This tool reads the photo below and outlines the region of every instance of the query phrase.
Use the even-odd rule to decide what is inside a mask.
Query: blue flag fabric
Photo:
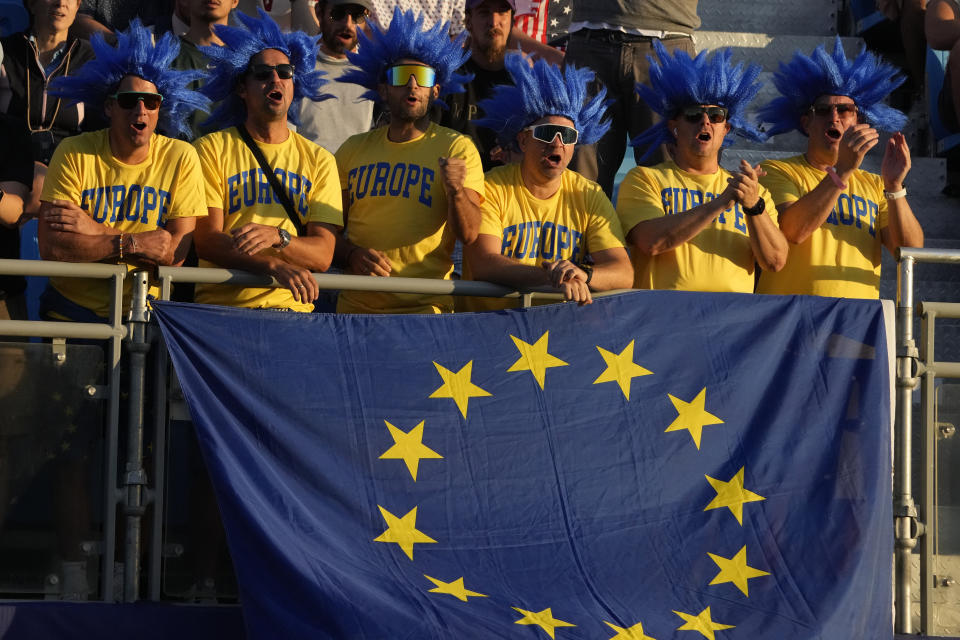
[[[645,292],[606,297],[583,309],[569,304],[486,314],[375,317],[304,314],[156,303],[156,314],[187,398],[220,504],[241,589],[244,616],[250,638],[465,639],[511,638],[602,639],[891,638],[892,533],[888,371],[882,312],[878,302],[799,297]]]

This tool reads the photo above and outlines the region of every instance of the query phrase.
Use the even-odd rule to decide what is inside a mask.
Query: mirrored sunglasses
[[[686,121],[692,123],[697,123],[702,120],[703,114],[707,115],[709,122],[716,124],[722,123],[726,121],[728,114],[728,109],[718,106],[691,106],[682,109],[681,114]]]
[[[163,100],[163,96],[157,93],[124,91],[115,93],[108,97],[114,99],[120,108],[128,110],[136,108],[138,102],[143,102],[145,109],[152,111],[159,108]]]
[[[391,66],[386,71],[386,82],[392,86],[405,86],[409,81],[410,76],[414,78],[418,86],[427,88],[433,87],[436,82],[436,71],[431,67],[422,65],[406,64]]]
[[[283,80],[292,78],[294,74],[295,68],[294,64],[284,63],[275,65],[259,64],[250,64],[249,71],[253,78],[262,81],[272,79],[273,73],[276,72],[278,78]]]
[[[854,115],[858,113],[858,107],[852,103],[847,103],[843,104],[832,104],[814,105],[809,108],[817,117],[828,117],[835,110],[840,117],[844,117],[848,115]]]
[[[367,18],[368,12],[366,8],[355,5],[353,9],[349,9],[347,5],[338,5],[331,8],[330,15],[331,20],[336,21],[343,21],[348,14],[355,24],[361,25],[365,23]]]
[[[555,124],[541,124],[527,127],[523,129],[531,132],[534,139],[548,144],[552,142],[559,135],[562,143],[566,145],[576,144],[578,140],[578,130],[570,126]]]

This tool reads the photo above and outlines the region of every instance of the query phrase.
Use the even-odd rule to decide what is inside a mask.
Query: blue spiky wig
[[[436,82],[440,87],[440,98],[465,91],[464,84],[474,78],[472,74],[460,74],[455,71],[471,56],[469,48],[464,47],[466,32],[451,40],[449,33],[449,22],[439,23],[427,30],[423,30],[424,14],[411,11],[402,12],[396,6],[388,29],[383,30],[371,22],[371,37],[359,29],[357,52],[347,52],[348,60],[356,67],[343,74],[337,81],[357,84],[367,89],[363,97],[378,102],[382,101],[377,87],[384,82],[386,69],[401,59],[416,60],[433,68],[436,73]]]
[[[318,51],[316,39],[300,31],[285,33],[263,10],[258,8],[259,19],[240,12],[234,13],[244,26],[215,25],[215,33],[223,41],[225,46],[206,46],[198,48],[209,58],[209,78],[201,90],[208,97],[218,105],[203,124],[204,128],[218,130],[243,123],[246,119],[246,106],[236,91],[237,85],[248,68],[251,59],[264,50],[271,49],[283,52],[295,67],[293,79],[294,90],[292,103],[288,111],[288,119],[296,125],[299,120],[300,105],[303,98],[318,101],[334,97],[328,94],[321,94],[321,88],[327,83],[324,72],[315,70]]]
[[[631,141],[631,145],[647,149],[643,157],[647,157],[661,144],[674,141],[666,123],[686,107],[696,105],[715,105],[725,107],[728,111],[727,121],[732,127],[724,140],[725,147],[734,143],[734,134],[759,142],[765,138],[745,117],[746,108],[763,85],[757,80],[762,67],[752,64],[746,67],[741,63],[731,65],[732,53],[730,49],[715,50],[711,55],[705,49],[692,58],[687,52],[678,50],[671,55],[658,40],[653,42],[658,61],[650,56],[649,86],[638,84],[635,88],[637,95],[655,112],[664,118]]]
[[[101,113],[108,97],[113,94],[124,77],[132,75],[155,84],[163,99],[158,116],[158,130],[167,135],[187,137],[191,136],[187,115],[197,110],[208,111],[210,103],[204,95],[188,88],[191,83],[206,77],[203,71],[178,71],[170,67],[179,52],[179,40],[174,34],[166,33],[154,44],[151,32],[143,26],[138,18],[130,22],[128,30],[116,32],[117,43],[115,47],[108,44],[101,34],[94,35],[90,42],[96,56],[73,74],[56,78],[50,85],[50,93],[70,101],[85,103],[89,107]]]
[[[499,146],[518,150],[516,136],[525,127],[546,116],[562,116],[570,119],[579,133],[579,144],[591,144],[601,138],[611,127],[609,119],[603,120],[606,110],[606,91],[603,87],[593,98],[588,95],[587,87],[596,74],[588,68],[578,68],[570,64],[564,70],[541,59],[531,65],[528,57],[516,51],[506,54],[504,63],[515,85],[499,85],[494,88],[492,95],[476,104],[485,113],[475,124],[495,130]]]
[[[867,122],[877,129],[892,132],[900,130],[907,123],[907,115],[882,103],[885,97],[906,80],[896,67],[884,62],[863,48],[853,60],[848,60],[842,46],[841,39],[837,36],[832,54],[828,54],[823,45],[818,46],[809,57],[798,51],[788,63],[781,63],[778,70],[773,76],[773,82],[781,95],[759,110],[758,114],[763,123],[769,123],[768,136],[796,129],[803,133],[801,118],[821,95],[844,96],[852,99]]]

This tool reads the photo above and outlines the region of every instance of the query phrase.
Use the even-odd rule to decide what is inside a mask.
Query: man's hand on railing
[[[290,290],[296,301],[304,303],[310,303],[316,300],[319,295],[319,288],[310,271],[287,262],[283,260],[277,259],[271,270],[271,275],[284,287]]]
[[[255,255],[266,249],[276,246],[280,240],[279,232],[277,227],[255,223],[249,223],[230,231],[235,248],[240,252],[247,255]]]
[[[386,277],[390,276],[392,269],[390,261],[384,253],[374,249],[359,246],[355,246],[350,249],[347,258],[347,265],[350,271],[354,274]]]
[[[75,233],[85,235],[103,235],[108,233],[107,228],[94,220],[89,214],[75,203],[63,200],[55,200],[40,209],[40,220],[48,225],[49,229],[60,232]]]

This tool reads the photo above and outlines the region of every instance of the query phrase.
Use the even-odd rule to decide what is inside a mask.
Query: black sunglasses
[[[810,107],[810,111],[819,117],[825,117],[831,115],[835,109],[837,113],[841,118],[847,115],[854,115],[858,113],[858,107],[852,103],[845,103],[843,104],[832,104],[814,105]]]
[[[108,97],[114,99],[120,108],[127,110],[134,109],[138,102],[143,102],[145,109],[152,111],[159,108],[163,100],[163,96],[158,93],[125,91],[114,93]]]
[[[277,65],[257,64],[250,64],[249,71],[253,78],[262,81],[271,79],[275,70],[278,78],[283,80],[292,78],[295,70],[295,65],[288,63],[282,63]]]
[[[706,114],[710,122],[716,124],[722,123],[726,121],[728,114],[728,108],[717,106],[691,106],[681,109],[681,115],[686,121],[692,123],[697,123],[701,121],[704,113]]]
[[[336,21],[343,21],[348,14],[355,24],[361,25],[365,23],[367,18],[368,12],[366,8],[358,6],[354,9],[348,9],[346,3],[332,7],[330,13],[331,20]]]

